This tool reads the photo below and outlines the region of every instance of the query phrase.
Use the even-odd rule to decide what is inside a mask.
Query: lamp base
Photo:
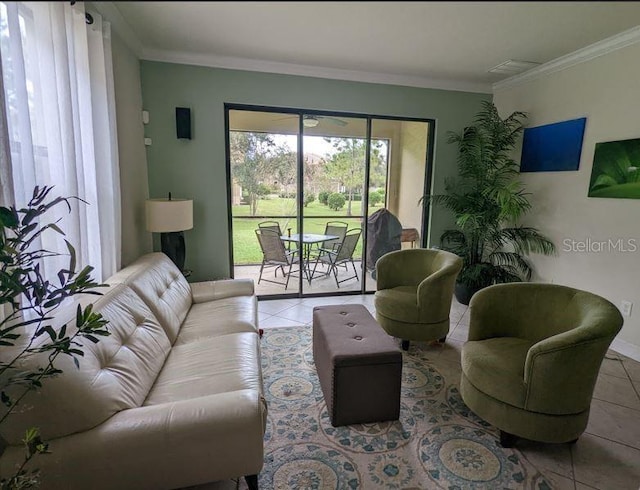
[[[161,251],[167,255],[171,259],[181,272],[184,270],[185,256],[185,246],[184,233],[182,230],[177,232],[173,232],[161,233]]]

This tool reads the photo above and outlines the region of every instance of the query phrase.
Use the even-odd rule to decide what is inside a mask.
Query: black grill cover
[[[398,218],[385,208],[382,208],[374,213],[368,218],[366,258],[367,269],[373,271],[372,275],[375,279],[375,263],[381,256],[387,253],[401,248],[401,242],[402,226]]]

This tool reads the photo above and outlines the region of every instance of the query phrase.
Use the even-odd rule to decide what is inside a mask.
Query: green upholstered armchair
[[[456,278],[462,267],[462,259],[456,255],[445,251],[432,249],[409,249],[391,252],[382,256],[376,263],[376,272],[377,290],[375,294],[375,302],[377,321],[388,334],[402,339],[402,349],[408,350],[410,340],[439,340],[444,343],[449,330],[449,318],[452,298]]]
[[[544,442],[575,442],[587,426],[592,395],[601,364],[610,344],[621,328],[623,321],[620,313],[615,306],[605,299],[594,294],[560,285],[529,283],[515,283],[491,286],[476,293],[471,300],[469,338],[462,350],[461,395],[468,407],[479,416],[500,429],[501,442],[504,447],[512,447],[517,437]]]

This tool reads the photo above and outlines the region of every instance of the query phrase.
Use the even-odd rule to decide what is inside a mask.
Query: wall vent
[[[521,73],[537,66],[541,63],[527,61],[517,60],[507,60],[488,70],[490,73],[507,74],[511,75]]]

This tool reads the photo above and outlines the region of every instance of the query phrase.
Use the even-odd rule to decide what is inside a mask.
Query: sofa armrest
[[[180,488],[203,483],[259,473],[263,464],[263,438],[266,414],[266,403],[256,390],[241,390],[163,404],[141,407],[121,411],[94,429],[49,441],[51,454],[38,459],[38,466],[41,470],[43,481],[47,487],[72,489],[155,488]],[[8,470],[7,464],[24,457],[23,447],[11,446],[2,457],[2,470]]]
[[[230,279],[223,280],[200,282],[192,283],[191,287],[193,303],[201,303],[229,297],[240,296],[249,296],[254,295],[254,283],[252,279]]]

